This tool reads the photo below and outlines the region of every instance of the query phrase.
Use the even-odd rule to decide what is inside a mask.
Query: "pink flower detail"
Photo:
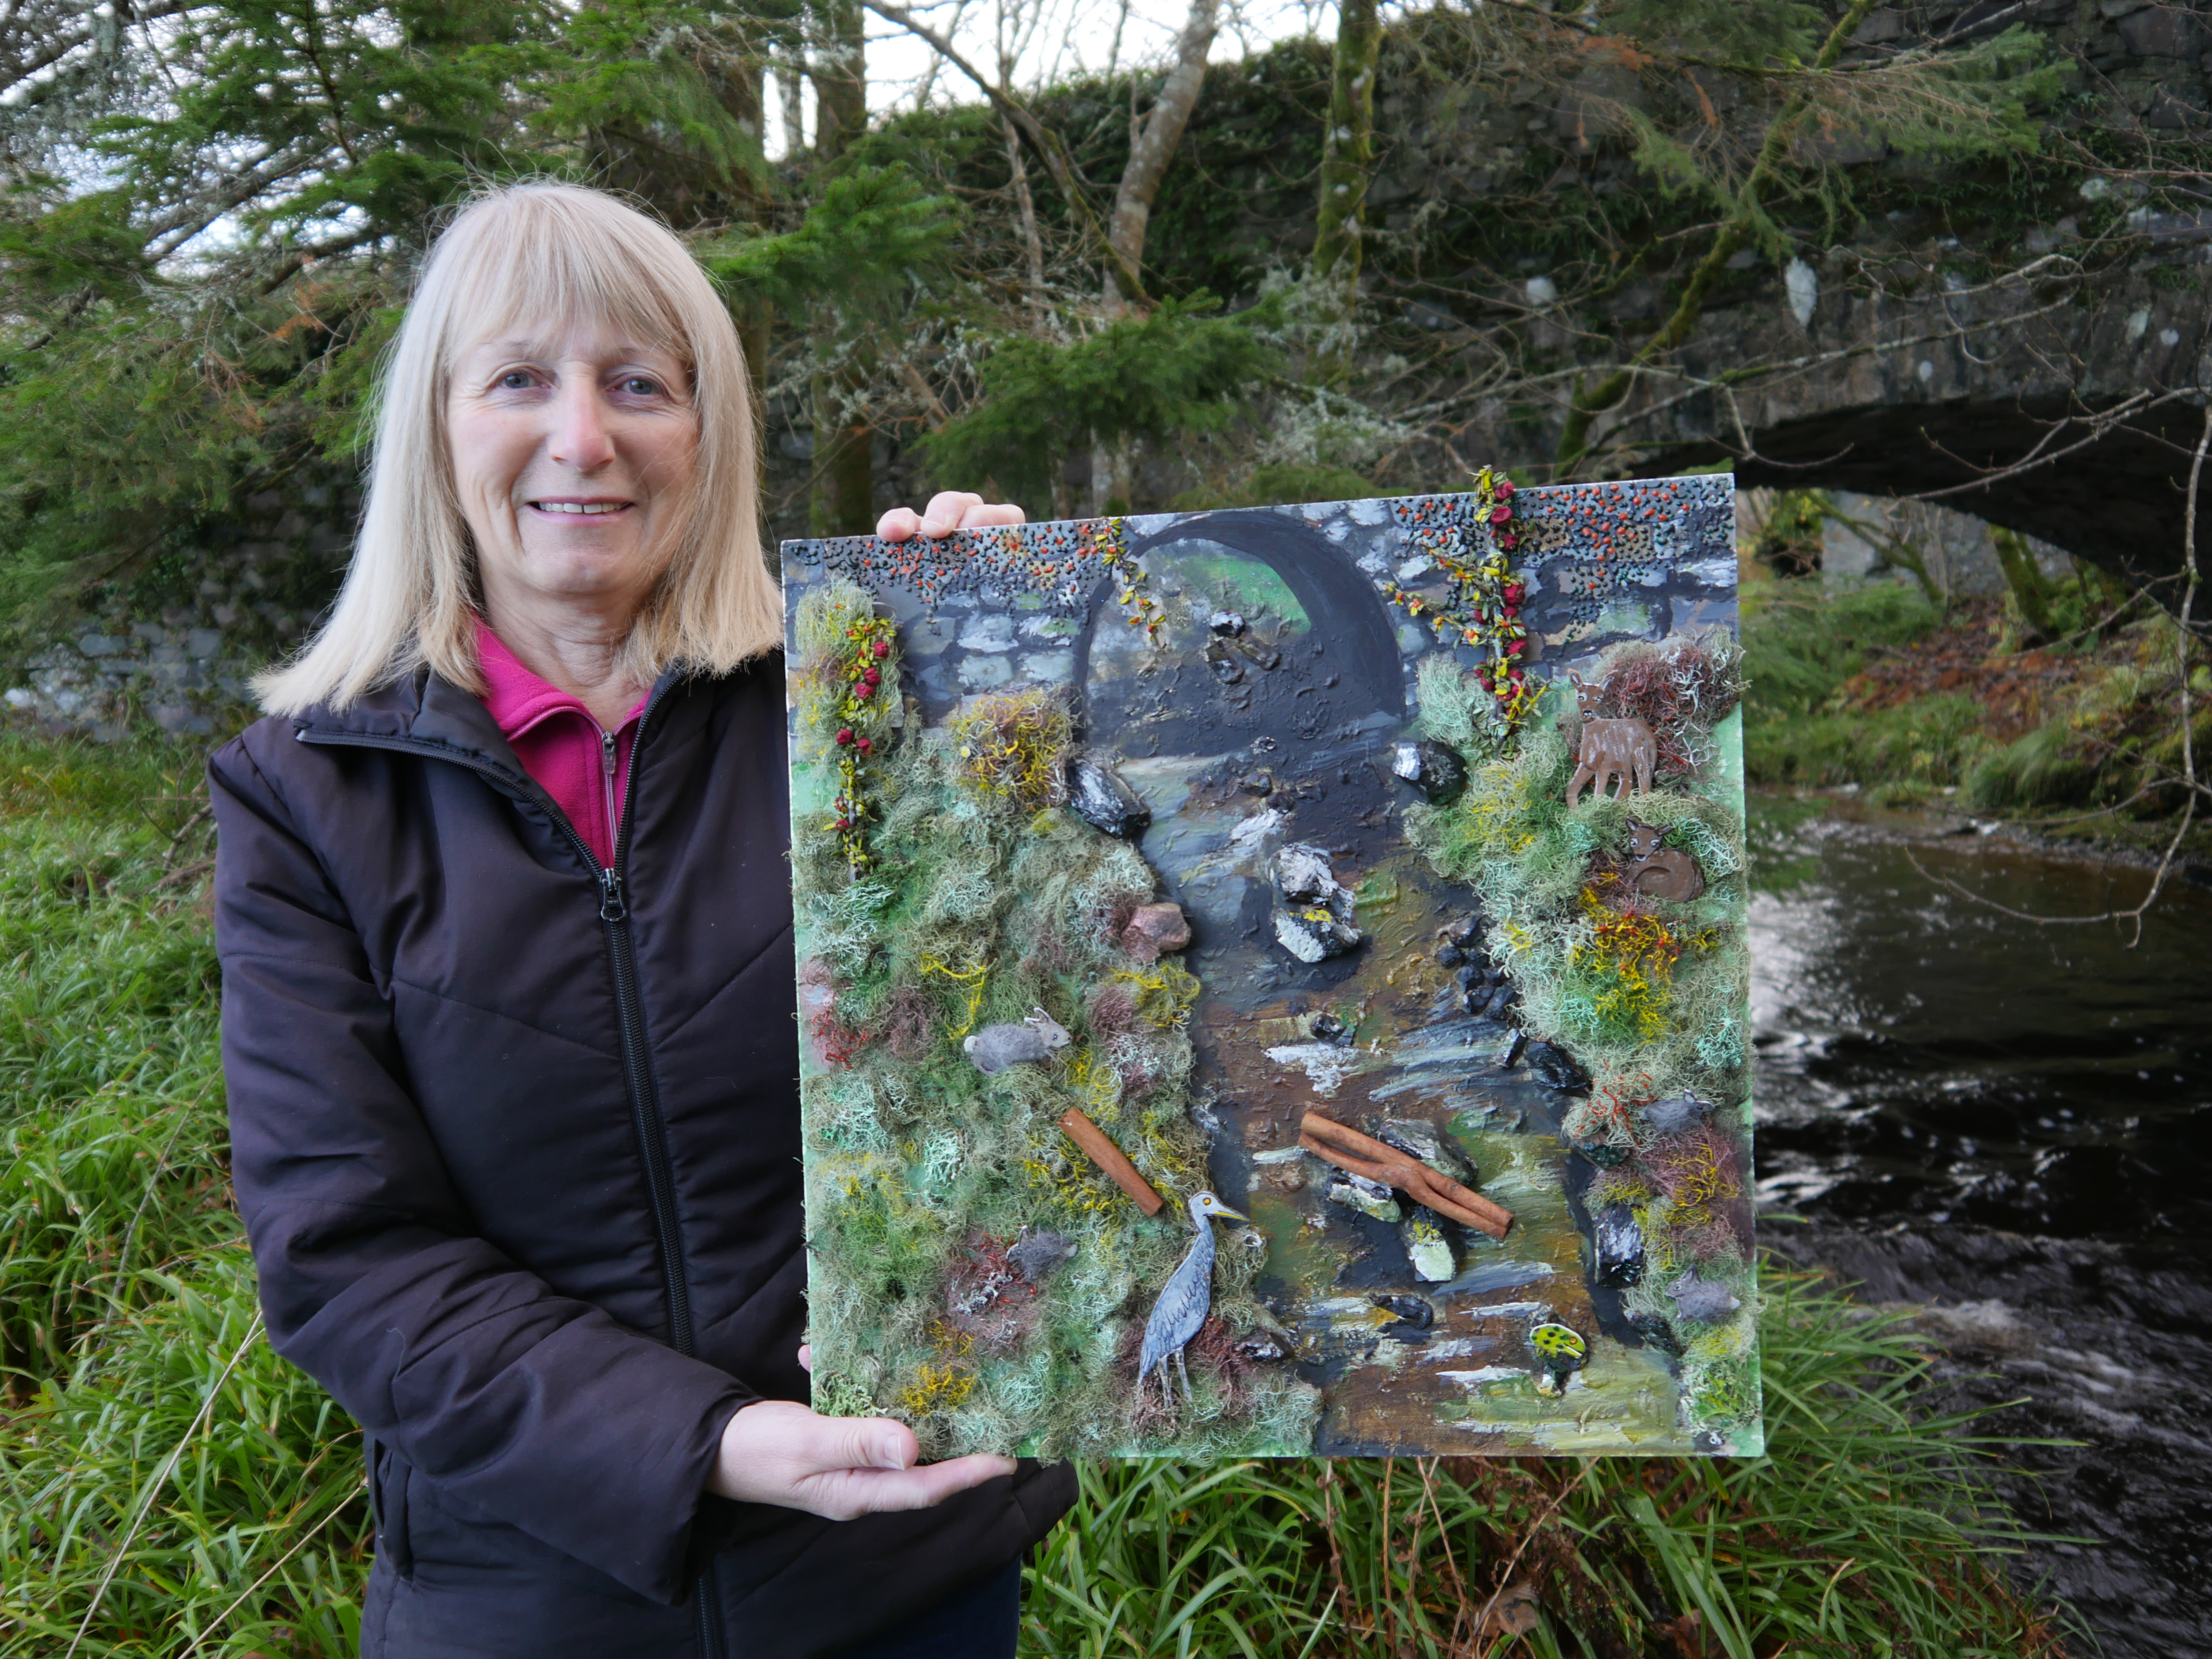
[[[1488,521],[1494,526],[1501,526],[1510,521],[1513,516],[1511,508],[1503,503],[1492,507],[1488,517]]]

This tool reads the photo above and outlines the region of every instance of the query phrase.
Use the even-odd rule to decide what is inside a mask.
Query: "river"
[[[1957,887],[2036,916],[2081,915],[2138,902],[2148,872],[2042,848],[1960,817],[1877,812],[1848,798],[1764,799],[1752,802],[1753,988],[1763,1237],[1784,1252],[1863,1283],[1869,1300],[1930,1304],[1923,1329],[1946,1351],[1936,1369],[1942,1402],[2003,1407],[1982,1429],[2013,1440],[2073,1439],[2079,1447],[2021,1446],[2011,1453],[2003,1495],[2029,1524],[2058,1535],[2015,1564],[2024,1583],[2047,1580],[2077,1606],[2110,1656],[2212,1653],[2212,1617],[2197,1587],[2212,1556],[2212,891],[2184,880],[2171,885],[2131,949],[2128,926],[2040,926],[1966,898]]]

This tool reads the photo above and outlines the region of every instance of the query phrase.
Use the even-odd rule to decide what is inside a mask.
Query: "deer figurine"
[[[1570,809],[1576,805],[1586,785],[1600,796],[1650,793],[1656,759],[1656,739],[1649,725],[1642,719],[1599,718],[1596,714],[1610,683],[1586,684],[1578,674],[1571,674],[1582,717],[1582,735],[1577,769],[1568,786],[1566,799]]]
[[[1698,897],[1704,890],[1704,879],[1694,860],[1686,853],[1664,846],[1661,830],[1631,819],[1628,824],[1628,860],[1623,873],[1625,886],[1633,894],[1685,903]]]

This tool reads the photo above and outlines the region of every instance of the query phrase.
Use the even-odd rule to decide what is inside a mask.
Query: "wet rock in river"
[[[1219,641],[1208,642],[1203,654],[1209,669],[1217,679],[1224,685],[1235,685],[1245,678],[1243,669]]]
[[[1457,1270],[1452,1250],[1435,1218],[1426,1210],[1417,1206],[1401,1225],[1401,1239],[1415,1276],[1425,1282],[1441,1284],[1454,1279]]]
[[[1268,1335],[1255,1334],[1238,1343],[1237,1350],[1247,1360],[1258,1364],[1279,1363],[1286,1358],[1286,1350],[1281,1343]]]
[[[1716,1322],[1725,1318],[1741,1305],[1738,1298],[1723,1285],[1698,1279],[1694,1269],[1686,1273],[1667,1288],[1667,1294],[1674,1300],[1682,1317],[1704,1322]]]
[[[1591,1079],[1565,1052],[1547,1041],[1529,1044],[1525,1054],[1530,1072],[1546,1086],[1562,1092],[1577,1094],[1589,1092]]]
[[[1403,1220],[1403,1212],[1389,1186],[1345,1171],[1333,1170],[1324,1190],[1328,1200],[1394,1225]]]
[[[1351,1034],[1344,1022],[1334,1014],[1325,1012],[1314,1016],[1309,1023],[1308,1029],[1313,1037],[1320,1042],[1343,1044],[1349,1042]]]
[[[1227,637],[1224,642],[1228,647],[1262,670],[1273,670],[1279,665],[1281,659],[1279,653],[1256,635],[1240,633]]]
[[[1392,1313],[1404,1324],[1418,1331],[1425,1331],[1433,1325],[1435,1316],[1434,1306],[1425,1297],[1398,1294],[1380,1293],[1370,1295],[1370,1301],[1378,1309]]]
[[[1325,909],[1317,907],[1297,913],[1278,910],[1273,917],[1276,939],[1297,959],[1310,964],[1348,953],[1364,940],[1360,931],[1336,920]]]
[[[1246,620],[1241,614],[1225,610],[1217,610],[1212,613],[1208,623],[1209,631],[1216,636],[1226,638],[1242,635],[1246,629]]]
[[[1335,878],[1330,856],[1325,849],[1308,843],[1286,843],[1275,854],[1273,873],[1278,888],[1286,899],[1307,902],[1330,903],[1346,891]]]
[[[1626,1322],[1640,1339],[1644,1346],[1671,1358],[1680,1358],[1684,1352],[1684,1346],[1668,1321],[1657,1314],[1639,1310],[1628,1316]]]
[[[1151,823],[1151,811],[1132,787],[1115,770],[1079,752],[1069,757],[1066,775],[1068,809],[1104,833],[1125,839],[1135,839]]]
[[[1493,1063],[1499,1070],[1510,1070],[1522,1057],[1527,1041],[1525,1033],[1516,1028],[1508,1032],[1506,1040],[1501,1046],[1493,1058]]]
[[[1429,1121],[1423,1120],[1385,1120],[1376,1127],[1376,1138],[1418,1159],[1462,1184],[1474,1184],[1474,1171],[1455,1147]]]
[[[1398,744],[1394,749],[1391,767],[1394,775],[1410,784],[1431,803],[1441,803],[1456,797],[1465,787],[1468,775],[1465,765],[1457,753],[1439,741],[1425,740]]]
[[[1630,1288],[1641,1282],[1645,1268],[1644,1241],[1632,1209],[1626,1204],[1615,1204],[1599,1210],[1593,1217],[1594,1281],[1602,1288],[1619,1290]]]

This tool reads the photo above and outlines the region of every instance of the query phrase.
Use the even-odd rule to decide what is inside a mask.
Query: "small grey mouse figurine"
[[[1040,1006],[1022,1023],[990,1025],[964,1039],[963,1050],[980,1072],[993,1075],[1015,1064],[1046,1060],[1073,1041],[1069,1032],[1053,1020]]]

